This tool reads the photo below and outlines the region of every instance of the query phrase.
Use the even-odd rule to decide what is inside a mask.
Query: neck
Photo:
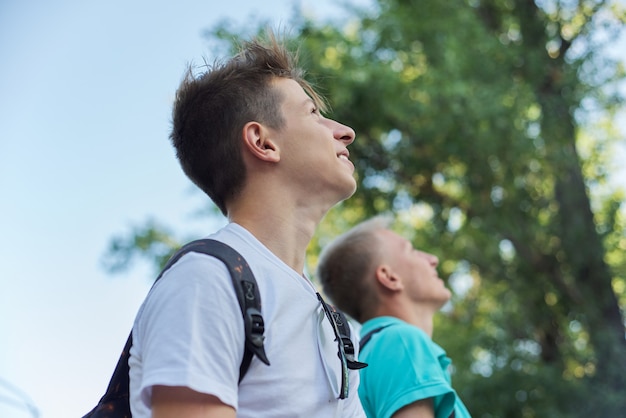
[[[336,191],[319,190],[297,178],[276,166],[269,166],[254,159],[250,159],[249,173],[255,173],[247,176],[246,184],[238,196],[229,203],[227,208],[229,220],[243,226],[279,258],[298,273],[303,274],[306,251],[318,225],[329,209],[341,199]]]
[[[238,224],[245,228],[251,233],[274,254],[299,274],[303,273],[307,248],[319,222],[325,213],[325,210],[316,210],[312,207],[290,205],[289,197],[282,196],[282,198],[270,199],[251,199],[243,200],[229,208],[229,220]]]
[[[390,316],[395,317],[419,328],[432,338],[434,314],[439,310],[428,306],[414,305],[410,307],[392,300],[390,303],[383,303],[375,313],[374,317],[385,316]]]

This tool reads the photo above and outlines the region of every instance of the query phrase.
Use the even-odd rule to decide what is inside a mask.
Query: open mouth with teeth
[[[348,150],[344,150],[337,154],[337,156],[340,160],[341,159],[349,161],[349,152]]]
[[[345,164],[350,166],[352,170],[354,170],[354,166],[352,162],[349,159],[349,152],[346,150],[343,151],[337,154],[337,158],[343,162]]]

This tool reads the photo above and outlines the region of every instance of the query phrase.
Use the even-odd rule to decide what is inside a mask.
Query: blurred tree
[[[577,148],[579,137],[604,134],[598,127],[591,131],[592,112],[585,112],[585,105],[611,112],[618,98],[607,95],[606,87],[623,77],[623,68],[603,58],[599,32],[609,41],[623,27],[624,11],[610,2],[454,1],[379,1],[380,10],[371,17],[364,16],[351,27],[302,25],[310,71],[319,75],[333,102],[334,116],[354,127],[359,136],[352,148],[362,184],[357,196],[345,202],[346,211],[354,207],[367,214],[390,211],[401,214],[401,229],[415,227],[415,243],[442,255],[442,272],[461,284],[471,278],[474,286],[458,299],[438,338],[452,349],[453,358],[462,358],[457,367],[473,373],[458,373],[464,398],[476,416],[577,416],[620,415],[626,408],[622,394],[626,389],[626,346],[618,293],[624,296],[624,225],[618,212],[624,196],[605,196],[594,217],[588,187],[599,187],[606,174],[591,167],[602,167],[608,160],[598,151],[610,145],[610,138],[598,138],[596,151],[582,160]],[[605,255],[614,254],[611,265]]]
[[[623,195],[606,187],[608,157],[617,134],[607,120],[620,102],[614,84],[624,78],[624,69],[603,54],[608,42],[624,29],[624,5],[608,1],[448,0],[378,0],[376,12],[354,11],[354,21],[323,24],[296,18],[291,36],[299,42],[304,65],[331,100],[333,117],[355,128],[358,138],[350,148],[361,185],[356,195],[329,213],[312,243],[309,264],[313,270],[318,250],[332,236],[360,220],[377,213],[391,212],[397,215],[397,227],[418,246],[439,255],[441,276],[449,280],[456,296],[439,322],[435,337],[456,361],[455,385],[475,417],[530,417],[621,416],[626,409],[626,348],[623,310],[626,298],[626,225]],[[109,255],[121,260],[136,249],[169,242],[149,225],[123,240],[113,241]],[[208,32],[209,39],[230,41],[243,32],[222,24]]]

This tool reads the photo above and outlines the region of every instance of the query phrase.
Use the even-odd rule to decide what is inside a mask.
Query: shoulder
[[[361,332],[361,338],[366,337],[369,332],[377,331],[363,349],[361,356],[367,361],[374,357],[392,363],[401,363],[410,359],[434,360],[439,358],[446,353],[437,345],[432,340],[425,332],[420,329],[397,318],[386,317],[382,317],[366,322],[363,326]]]
[[[150,323],[155,320],[162,320],[166,317],[168,322],[173,322],[175,317],[182,317],[195,311],[204,316],[208,310],[219,305],[220,314],[224,315],[226,311],[238,312],[238,304],[231,279],[227,268],[219,259],[205,254],[194,252],[190,252],[183,255],[179,260],[166,270],[149,291],[138,313],[135,323],[135,329],[142,329],[144,324]],[[209,298],[212,303],[205,303]]]
[[[414,345],[427,346],[432,345],[432,340],[422,329],[407,323],[403,322],[389,327],[386,330],[386,338],[393,339]]]
[[[207,287],[212,288],[220,285],[220,283],[228,283],[227,279],[229,274],[226,265],[216,257],[198,252],[188,252],[169,268],[164,271],[160,279],[158,279],[150,293],[162,293],[165,289],[180,288],[200,288]]]
[[[379,343],[383,340],[394,344],[401,341],[417,343],[427,343],[432,340],[426,333],[417,327],[397,318],[391,317],[378,317],[364,323],[360,333],[362,338],[368,334],[373,333],[381,334],[377,339]]]
[[[244,229],[233,224],[229,224],[205,238],[213,241],[218,241],[218,245],[213,245],[202,240],[192,241],[182,248],[188,247],[184,253],[177,252],[173,257],[175,261],[161,273],[161,277],[150,292],[161,292],[160,288],[177,287],[207,287],[211,288],[228,285],[232,286],[228,269],[224,260],[233,263],[248,262],[252,242],[244,238],[236,239]]]
[[[254,270],[262,270],[264,266],[274,269],[279,269],[276,271],[288,270],[287,266],[273,253],[253,234],[242,226],[234,223],[230,223],[215,233],[207,237],[226,244],[239,253]],[[255,275],[263,273],[261,271],[254,271]]]

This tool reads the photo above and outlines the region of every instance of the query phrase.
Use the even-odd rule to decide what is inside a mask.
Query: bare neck
[[[434,316],[437,310],[427,306],[413,305],[409,305],[406,303],[394,301],[385,302],[383,301],[372,317],[387,316],[395,317],[415,326],[419,328],[432,338]]]
[[[298,273],[302,274],[304,270],[306,251],[318,224],[328,209],[318,208],[313,204],[301,206],[286,196],[272,198],[268,196],[263,196],[258,198],[245,199],[229,207],[229,220],[243,226],[270,250],[275,255]]]

